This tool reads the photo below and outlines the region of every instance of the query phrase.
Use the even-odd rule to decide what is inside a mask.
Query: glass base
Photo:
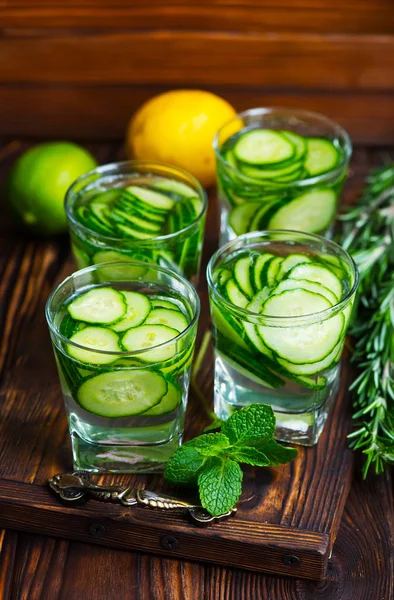
[[[308,402],[294,390],[294,396],[289,389],[286,398],[279,398],[274,396],[273,391],[259,386],[254,390],[250,387],[244,387],[243,382],[232,370],[225,366],[221,358],[216,358],[215,365],[215,377],[214,410],[218,417],[225,420],[236,410],[253,403],[258,403],[272,405],[276,418],[276,426],[275,439],[296,445],[313,446],[317,443],[326,422],[330,408],[339,391],[340,373],[338,366],[331,375],[330,386],[323,392],[312,392],[308,390]]]
[[[169,459],[180,445],[182,440],[182,436],[175,436],[165,443],[148,445],[120,445],[104,444],[88,442],[81,438],[75,431],[71,434],[74,468],[77,470],[83,470],[91,472],[110,473],[162,473],[164,470]]]

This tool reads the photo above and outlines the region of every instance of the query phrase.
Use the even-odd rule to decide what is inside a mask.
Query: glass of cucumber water
[[[161,472],[169,458],[179,445],[182,438],[190,375],[200,307],[198,296],[192,285],[181,276],[157,265],[135,262],[109,263],[89,267],[76,272],[62,282],[52,293],[46,305],[46,315],[60,378],[71,436],[74,468],[98,472]]]
[[[220,129],[214,141],[217,163],[218,194],[221,208],[221,244],[245,233],[270,229],[289,229],[330,236],[337,209],[338,201],[348,169],[352,148],[349,136],[341,127],[322,115],[305,111],[280,108],[258,108],[243,112]]]
[[[358,273],[352,258],[335,243],[316,235],[284,230],[257,232],[242,235],[219,249],[210,260],[207,272],[215,345],[215,413],[224,420],[235,410],[251,403],[271,404],[277,416],[277,439],[309,446],[316,443],[323,428],[331,405],[338,391],[340,374],[340,361],[358,282]]]
[[[74,257],[78,268],[106,262],[135,260],[155,263],[176,271],[195,283],[199,271],[204,232],[207,201],[206,195],[199,182],[186,172],[170,166],[141,161],[130,161],[104,165],[80,177],[70,188],[66,196],[66,211]]]

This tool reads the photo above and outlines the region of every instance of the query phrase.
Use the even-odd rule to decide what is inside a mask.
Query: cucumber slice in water
[[[246,202],[239,205],[231,211],[229,218],[229,223],[236,235],[240,235],[248,232],[251,230],[250,225],[251,222],[256,213],[262,206],[261,202]]]
[[[341,355],[344,340],[341,340],[326,357],[319,361],[311,363],[299,364],[295,364],[279,357],[278,361],[289,373],[293,373],[299,376],[314,375],[332,367],[337,363],[338,363]]]
[[[298,264],[303,263],[312,262],[312,259],[308,256],[304,254],[291,254],[283,259],[283,262],[281,263],[279,271],[277,277],[277,281],[281,281],[291,269]]]
[[[246,378],[258,384],[271,389],[275,389],[284,384],[284,381],[279,377],[271,372],[261,363],[251,359],[251,357],[247,355],[242,356],[237,354],[232,357],[227,353],[216,351],[216,354],[221,358],[225,365],[230,367]]]
[[[322,138],[311,138],[307,140],[307,150],[306,159],[304,164],[305,168],[310,176],[315,176],[329,171],[335,168],[339,161],[339,152],[329,140]]]
[[[184,331],[188,326],[188,322],[184,314],[180,311],[175,309],[159,308],[154,308],[150,313],[145,322],[146,325],[164,325],[168,327],[172,328],[180,332]]]
[[[106,372],[84,381],[77,391],[77,398],[80,405],[86,410],[97,415],[105,417],[116,418],[137,415],[144,413],[158,404],[167,392],[167,381],[158,373],[147,370],[132,369],[134,370],[127,370]]]
[[[247,256],[238,259],[235,263],[233,269],[234,278],[236,283],[240,289],[242,293],[243,293],[250,298],[252,297],[254,292],[251,281],[252,258],[251,256]]]
[[[123,295],[112,288],[106,287],[92,289],[80,295],[68,305],[67,309],[72,318],[76,320],[88,323],[107,324],[114,323],[125,316],[127,308],[125,300]]]
[[[126,315],[119,321],[112,325],[112,329],[117,332],[122,332],[134,327],[141,325],[145,321],[151,310],[151,304],[149,298],[140,293],[131,291],[121,291],[120,293],[124,296],[127,307]]]
[[[116,333],[110,329],[104,327],[92,326],[87,326],[70,337],[70,341],[86,348],[77,347],[70,344],[67,345],[67,353],[72,357],[84,363],[91,364],[109,364],[113,362],[117,359],[117,355],[105,354],[103,352],[122,352],[119,343],[119,339]],[[89,347],[91,350],[84,349]]]
[[[145,416],[158,416],[169,413],[175,410],[180,406],[182,398],[182,392],[179,386],[175,385],[170,381],[167,380],[168,389],[166,394],[161,399],[160,403],[149,409],[142,414]]]
[[[158,297],[151,297],[150,300],[151,304],[153,308],[164,308],[172,310],[176,310],[180,308],[178,306],[174,301],[172,301]]]
[[[264,253],[257,257],[258,258],[254,261],[253,274],[253,279],[252,277],[253,282],[254,290],[259,291],[263,287],[265,279],[263,280],[262,276],[266,263],[276,257],[272,254],[268,253]]]
[[[292,143],[278,132],[266,129],[254,129],[243,134],[238,140],[234,147],[234,154],[237,159],[245,163],[253,165],[274,164],[281,163],[292,158],[295,153],[295,149]]]
[[[164,344],[165,346],[143,353],[137,357],[146,362],[152,363],[157,362],[164,362],[174,357],[176,353],[176,343],[170,344],[165,343],[179,336],[179,332],[175,329],[162,325],[142,325],[135,328],[129,329],[122,338],[121,343],[125,349],[132,352],[136,352]]]
[[[156,209],[168,211],[174,207],[175,201],[168,196],[148,189],[133,185],[125,188],[127,192],[131,194],[144,203]]]
[[[292,279],[299,279],[312,281],[320,284],[332,291],[335,295],[338,301],[342,298],[343,288],[341,280],[327,268],[316,263],[310,264],[304,264],[306,263],[297,265],[289,271],[287,276]]]
[[[281,206],[271,217],[268,224],[268,229],[284,229],[299,230],[311,233],[317,233],[326,229],[330,226],[335,217],[337,202],[337,197],[335,193],[332,189],[316,189],[297,197]]]
[[[281,132],[284,137],[290,141],[293,145],[295,149],[294,161],[298,161],[304,157],[306,153],[307,149],[307,140],[302,136],[291,131],[286,131]]]
[[[155,180],[152,185],[155,189],[161,190],[165,192],[170,192],[188,198],[196,196],[196,190],[182,182],[176,180],[164,179]]]
[[[238,307],[245,308],[249,301],[247,297],[241,290],[232,277],[225,284],[225,295],[230,302]]]
[[[319,294],[326,298],[331,304],[333,306],[338,303],[338,299],[332,291],[326,287],[318,283],[311,281],[299,279],[289,279],[282,280],[272,291],[272,295],[276,295],[288,290],[301,289],[317,294]]]
[[[278,357],[295,364],[315,363],[322,360],[331,353],[333,349],[340,341],[344,325],[344,319],[341,313],[325,320],[308,325],[283,327],[258,326],[257,329],[264,342]],[[266,315],[286,316],[286,317],[317,313],[331,307],[330,302],[322,296],[300,289],[284,291],[279,295],[270,297],[263,306],[262,313]]]

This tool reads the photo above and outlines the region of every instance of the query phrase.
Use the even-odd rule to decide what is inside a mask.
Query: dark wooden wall
[[[394,0],[13,0],[0,0],[0,134],[54,137],[117,138],[123,135],[128,118],[145,99],[163,90],[179,87],[205,88],[219,93],[240,109],[261,105],[281,105],[303,107],[324,112],[344,125],[357,143],[394,143]]]

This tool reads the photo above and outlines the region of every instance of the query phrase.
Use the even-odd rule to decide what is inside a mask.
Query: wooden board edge
[[[330,536],[323,533],[287,528],[283,526],[234,520],[220,523],[200,530],[175,516],[166,516],[153,512],[148,514],[144,508],[126,509],[112,505],[102,504],[92,501],[87,507],[71,508],[61,505],[44,486],[23,483],[0,479],[0,527],[63,538],[77,540],[125,550],[141,551],[173,557],[213,563],[255,571],[318,580],[325,577],[330,549]]]

